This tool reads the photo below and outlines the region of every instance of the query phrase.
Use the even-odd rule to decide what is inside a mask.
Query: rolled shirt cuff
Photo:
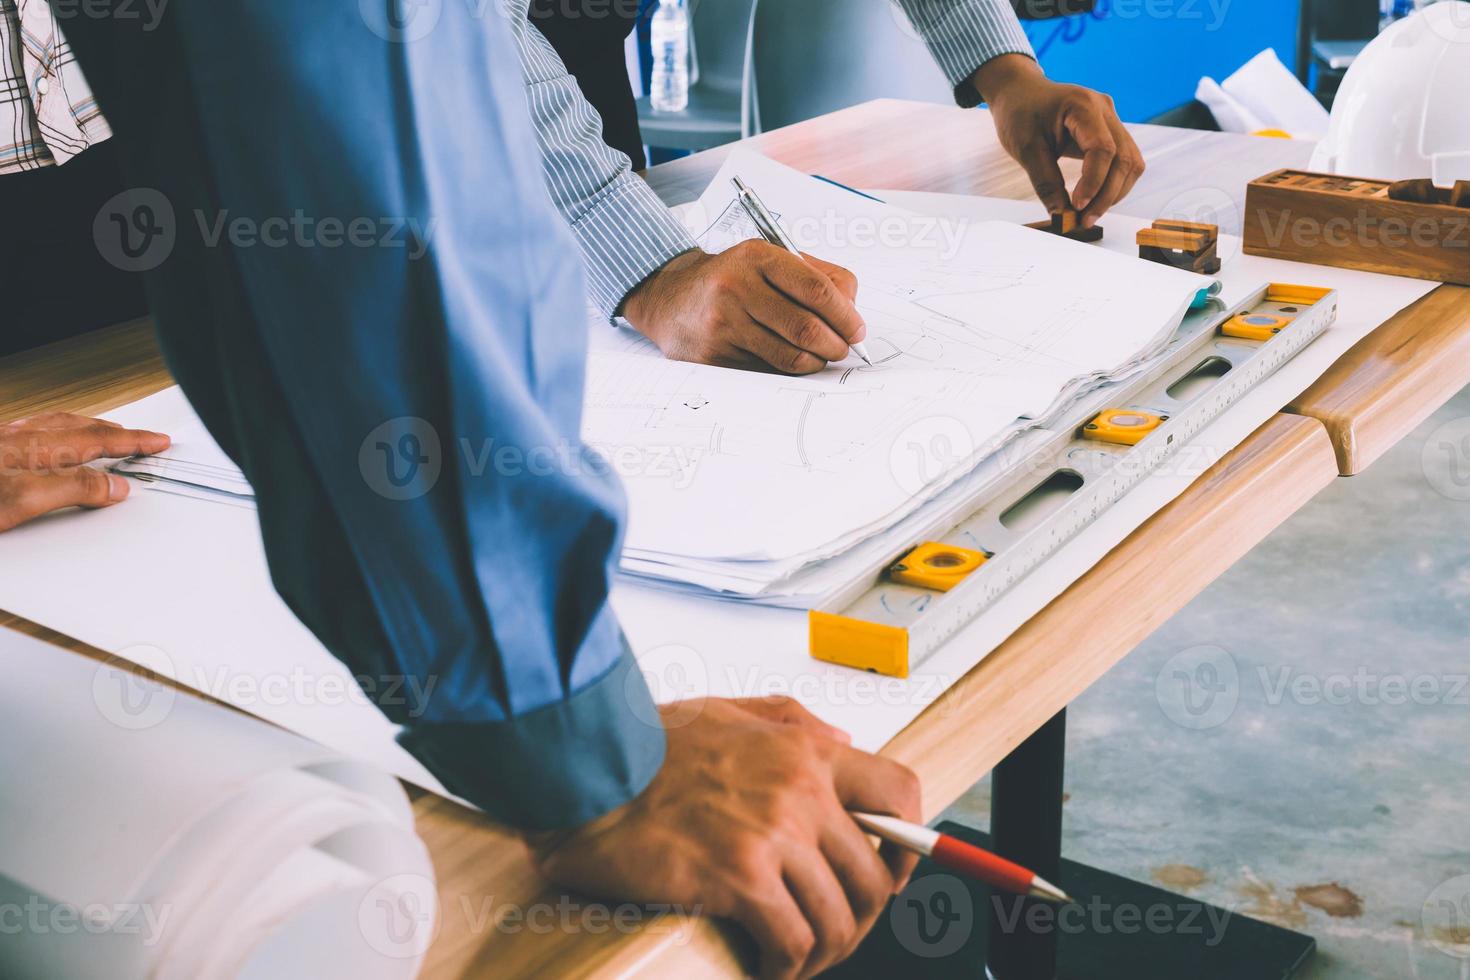
[[[997,57],[1007,54],[1021,54],[1035,59],[1034,51],[1008,0],[960,0],[944,5],[942,10],[933,4],[934,13],[915,13],[916,27],[924,38],[932,54],[953,86],[956,102],[962,107],[969,108],[979,104],[979,96],[969,81],[980,67]]]
[[[582,825],[635,799],[656,775],[665,759],[665,732],[635,659],[624,640],[622,656],[600,678],[567,699],[503,722],[414,725],[402,733],[399,740],[454,794],[483,809],[494,820],[527,831],[559,830]]]
[[[629,293],[672,258],[698,247],[689,233],[641,178],[631,173],[624,173],[602,190],[572,227],[579,244],[587,270],[589,297],[595,308],[610,320],[615,316]]]

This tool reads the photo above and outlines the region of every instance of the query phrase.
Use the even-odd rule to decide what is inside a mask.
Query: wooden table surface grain
[[[1454,383],[1446,373],[1430,386],[1422,378],[1424,350],[1446,358],[1464,356],[1466,290],[1438,293],[1354,350],[1300,415],[1277,415],[1135,533],[973,670],[884,750],[918,770],[924,782],[926,815],[937,814],[1334,477],[1342,450],[1332,439],[1390,445]],[[420,832],[434,856],[442,907],[440,932],[430,954],[427,977],[690,976],[738,975],[747,950],[737,931],[719,923],[674,916],[632,922],[587,911],[602,908],[550,887],[536,874],[518,840],[480,815],[429,794],[413,791]],[[755,147],[784,162],[851,185],[1030,197],[1025,177],[1000,149],[985,113],[882,100],[760,137]],[[0,361],[0,422],[43,411],[101,412],[154,392],[170,383],[147,323],[139,321]],[[1149,127],[1134,128],[1152,164],[1134,198],[1161,203],[1196,185],[1200,174],[1219,181],[1224,160],[1261,172],[1294,164],[1297,147],[1272,141]],[[715,150],[654,169],[648,179],[670,204],[697,197],[727,151]],[[0,623],[94,657],[104,655],[42,627],[0,613]],[[1363,404],[1393,410],[1366,420],[1354,414]],[[1158,575],[1160,555],[1168,555],[1168,575]],[[1279,503],[1270,511],[1252,504],[1264,498]]]

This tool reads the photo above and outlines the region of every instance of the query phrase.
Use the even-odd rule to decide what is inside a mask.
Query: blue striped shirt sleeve
[[[673,257],[696,247],[694,240],[642,179],[632,172],[629,157],[603,143],[601,118],[584,97],[553,47],[528,19],[525,0],[502,0],[520,50],[528,101],[542,156],[545,180],[553,201],[571,227],[587,270],[589,296],[594,306],[611,319],[629,292]]]
[[[642,179],[632,172],[628,157],[603,143],[600,117],[583,96],[551,44],[528,22],[525,0],[501,0],[519,46],[529,105],[543,159],[545,180],[553,201],[571,227],[586,267],[590,300],[603,315],[613,318],[630,292],[672,258],[697,246],[691,237]],[[983,64],[1006,53],[1032,54],[1032,48],[1007,0],[897,0],[954,86],[957,102],[969,108],[980,100],[967,79]]]
[[[1019,22],[1009,0],[896,0],[927,44],[933,56],[953,85],[958,104],[966,108],[978,105],[980,98],[968,80],[984,63],[1006,54],[1020,54],[1035,58],[1033,49]]]

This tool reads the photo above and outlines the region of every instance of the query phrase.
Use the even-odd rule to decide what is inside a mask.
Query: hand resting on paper
[[[0,425],[0,532],[6,531],[49,512],[73,506],[95,509],[110,506],[128,497],[129,482],[119,475],[106,473],[83,464],[102,458],[118,458],[162,452],[171,444],[168,436],[154,432],[126,429],[114,423],[63,413],[53,413]]]
[[[667,732],[667,756],[660,773],[636,800],[574,831],[529,838],[539,868],[558,884],[615,900],[678,905],[688,911],[734,919],[747,929],[759,947],[761,976],[781,979],[812,976],[849,956],[891,897],[905,886],[917,860],[892,846],[874,849],[847,811],[864,810],[920,821],[919,783],[912,772],[898,763],[852,749],[845,734],[826,725],[788,698],[745,701],[706,699],[675,703],[661,708]]]
[[[1049,81],[1033,59],[1017,53],[995,58],[977,70],[971,81],[980,97],[988,103],[1001,145],[1026,171],[1042,203],[1054,214],[1069,207],[1080,211],[1082,226],[1092,228],[1100,217],[1126,196],[1146,169],[1143,155],[1117,114],[1111,98],[1094,90]],[[1082,173],[1069,198],[1058,160],[1065,157],[1082,159]]]
[[[808,375],[848,356],[850,345],[866,337],[866,325],[854,306],[858,280],[846,269],[807,255],[805,263],[781,248],[762,241],[746,241],[715,256],[697,249],[675,257],[641,284],[625,300],[622,315],[671,359],[721,366]]]

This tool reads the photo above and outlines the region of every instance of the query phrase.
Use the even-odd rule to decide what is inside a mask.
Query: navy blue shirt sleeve
[[[617,481],[578,438],[586,345],[585,289],[573,239],[546,192],[516,47],[500,14],[476,16],[477,5],[453,2],[172,0],[159,23],[121,16],[132,4],[55,7],[115,132],[136,200],[133,210],[154,315],[169,364],[208,426],[254,484],[274,585],[298,615],[403,728],[401,739],[448,787],[503,821],[535,830],[575,825],[630,800],[663,762],[663,732],[606,598],[620,545],[624,503]]]

